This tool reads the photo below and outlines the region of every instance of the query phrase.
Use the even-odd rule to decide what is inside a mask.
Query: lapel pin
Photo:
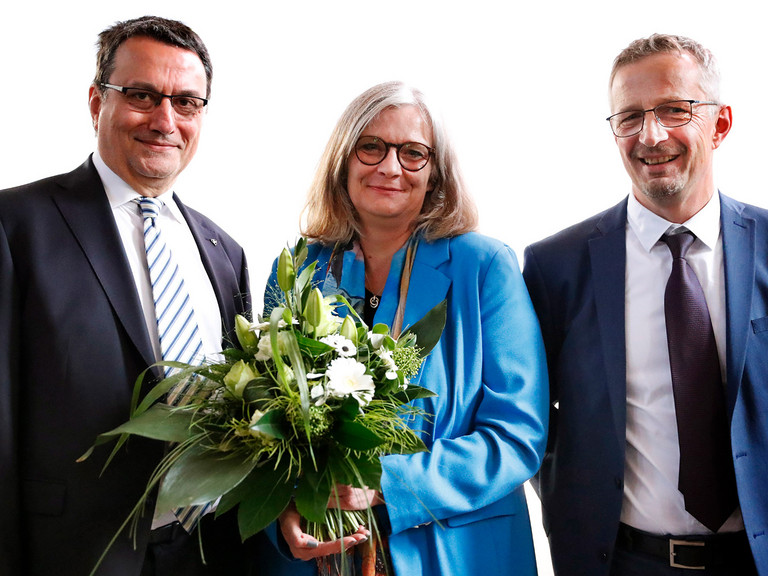
[[[210,242],[215,246],[217,246],[218,242],[216,239],[212,238],[211,237]]]

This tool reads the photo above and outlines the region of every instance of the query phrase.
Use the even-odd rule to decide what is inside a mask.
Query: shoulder
[[[725,212],[729,210],[734,212],[742,217],[753,219],[761,225],[765,226],[768,222],[768,209],[744,203],[720,193],[721,207],[721,211]]]
[[[452,237],[436,240],[425,244],[425,254],[432,259],[446,258],[450,263],[468,267],[486,264],[494,259],[500,254],[514,258],[514,254],[510,247],[500,240],[475,232],[471,232]]]
[[[15,206],[27,206],[45,197],[46,198],[57,192],[66,190],[75,187],[80,187],[86,184],[100,184],[100,179],[89,157],[84,163],[68,173],[64,173],[48,177],[35,181],[6,189],[0,191],[0,205],[9,208]]]
[[[418,249],[423,252],[421,262],[435,269],[452,280],[455,286],[462,285],[481,285],[492,278],[502,277],[507,281],[512,281],[520,274],[517,258],[512,249],[500,240],[474,232],[426,243]],[[421,258],[417,252],[417,262]]]
[[[525,249],[526,260],[534,254],[538,257],[550,257],[568,259],[573,258],[574,254],[585,251],[589,240],[598,236],[602,236],[626,227],[627,209],[627,199],[625,198],[618,204],[612,207],[564,229],[548,237],[533,243]]]

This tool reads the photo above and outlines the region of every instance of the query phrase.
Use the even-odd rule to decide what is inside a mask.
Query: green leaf
[[[239,505],[238,516],[238,521],[241,537],[243,541],[259,532],[276,520],[289,504],[293,495],[294,485],[287,472],[287,466],[281,464],[277,470],[273,469],[269,466],[259,467],[246,479],[247,484]]]
[[[380,323],[376,323],[373,327],[371,331],[372,333],[377,334],[389,335],[389,328],[386,324]]]
[[[193,504],[203,504],[215,500],[239,484],[254,468],[255,462],[248,458],[206,449],[196,445],[184,449],[181,455],[170,467],[163,480],[158,497],[157,506],[159,510],[169,510]]]
[[[194,415],[193,410],[178,410],[164,404],[155,404],[145,412],[131,419],[114,429],[99,435],[94,444],[78,461],[84,461],[92,454],[93,448],[111,441],[118,437],[126,436],[131,434],[168,442],[182,442],[189,438],[191,434],[190,428]]]
[[[194,415],[194,410],[184,410],[159,403],[152,406],[145,412],[131,419],[115,429],[102,435],[117,435],[126,433],[168,442],[182,442],[191,436],[190,430]]]
[[[297,280],[296,285],[296,290],[298,294],[303,294],[307,286],[309,286],[313,278],[317,264],[317,262],[315,261],[302,270]],[[306,305],[303,302],[302,305]]]
[[[322,464],[317,471],[307,468],[298,483],[294,499],[298,511],[303,517],[312,522],[323,523],[328,502],[332,487],[329,477],[325,474],[326,466]]]
[[[311,338],[306,337],[300,334],[296,333],[296,337],[300,350],[313,357],[317,357],[335,349],[332,346]]]
[[[434,347],[438,343],[445,325],[447,316],[447,301],[443,300],[412,326],[406,329],[404,333],[411,333],[417,335],[417,346],[419,347],[422,357],[425,357]]]
[[[382,472],[382,467],[379,458],[375,456],[372,458],[367,455],[363,454],[357,458],[350,456],[350,462],[356,471],[355,475],[363,485],[376,490],[380,489],[380,484]]]
[[[414,400],[423,398],[436,397],[437,394],[426,388],[414,385],[409,385],[407,389],[398,392],[391,396],[394,400],[402,404],[406,404]]]
[[[379,436],[358,422],[344,420],[340,420],[332,435],[335,440],[340,444],[354,450],[370,450],[380,445],[384,442]]]
[[[192,366],[183,363],[170,361],[164,361],[157,363],[143,372],[138,378],[134,387],[134,395],[132,400],[131,413],[131,417],[136,417],[150,408],[172,388],[181,382],[186,380],[196,374],[207,370],[207,366]],[[144,397],[141,402],[136,405],[144,377],[148,374],[153,367],[172,367],[180,370],[169,377],[163,379],[148,392]]]
[[[283,440],[287,439],[285,432],[285,424],[286,422],[284,412],[278,409],[274,409],[266,413],[260,418],[256,424],[250,426],[251,429],[258,431],[278,439]]]
[[[258,409],[265,403],[273,398],[272,389],[275,383],[269,378],[265,377],[261,377],[255,379],[248,383],[243,391],[243,400],[249,404],[254,403]]]
[[[300,397],[300,402],[301,410],[308,439],[310,437],[309,414],[310,399],[305,366],[294,331],[286,331],[287,336],[284,341],[286,352],[290,360],[291,367],[295,378]]]
[[[334,416],[339,420],[343,420],[352,421],[356,418],[360,411],[360,406],[357,400],[351,396],[347,396],[341,403],[338,409],[334,410]]]
[[[381,465],[378,456],[365,454],[348,454],[341,449],[337,448],[330,453],[328,467],[330,474],[333,478],[335,483],[352,485],[358,487],[366,486],[375,489],[380,489]]]
[[[396,442],[391,443],[387,451],[392,454],[411,454],[420,452],[424,452],[428,450],[421,438],[414,433],[410,433],[410,444],[408,445]]]
[[[233,364],[240,360],[248,361],[252,359],[253,354],[237,348],[226,348],[220,352],[228,364]]]

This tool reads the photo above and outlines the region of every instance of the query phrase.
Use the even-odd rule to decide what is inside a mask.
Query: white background
[[[0,189],[74,169],[95,146],[87,104],[88,87],[94,75],[96,34],[116,21],[151,14],[182,20],[196,30],[207,44],[214,64],[213,92],[198,154],[175,187],[185,202],[212,217],[244,246],[250,263],[255,309],[261,308],[261,292],[272,261],[282,247],[296,239],[304,195],[331,130],[346,105],[362,91],[379,82],[400,79],[421,89],[438,105],[456,145],[468,184],[479,206],[482,232],[505,240],[521,257],[524,246],[617,203],[630,189],[608,125],[607,81],[613,58],[633,39],[659,31],[693,37],[717,54],[723,74],[723,99],[734,107],[734,129],[716,155],[716,182],[725,193],[752,204],[767,206],[763,179],[766,81],[764,23],[756,1],[643,2],[515,2],[411,0],[351,1],[150,1],[114,2],[75,0],[71,2],[6,2],[0,13],[0,108]],[[541,575],[552,574],[534,495],[531,510]]]

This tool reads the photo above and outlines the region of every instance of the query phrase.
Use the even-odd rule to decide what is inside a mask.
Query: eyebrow
[[[123,86],[130,88],[135,88],[154,92],[159,94],[163,94],[163,92],[149,82],[137,81]],[[196,90],[190,89],[183,89],[170,95],[177,96],[187,96],[201,98],[206,98],[206,96],[200,95]]]

